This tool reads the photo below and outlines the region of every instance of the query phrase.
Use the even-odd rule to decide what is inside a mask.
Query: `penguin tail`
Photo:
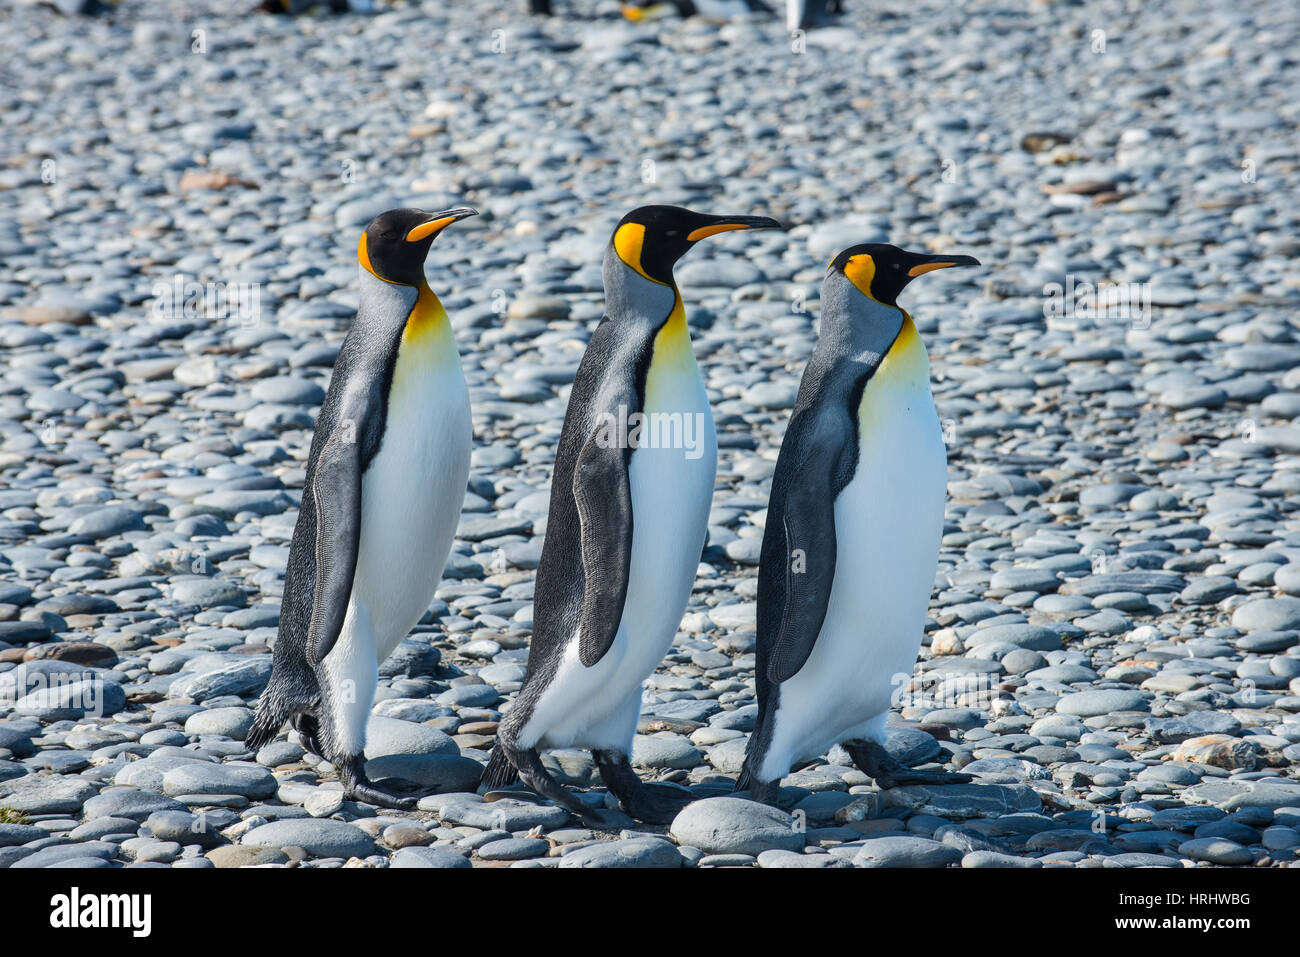
[[[497,743],[493,748],[486,766],[479,783],[479,790],[493,790],[509,786],[518,780],[518,771],[511,762],[501,745]]]
[[[278,733],[290,716],[290,709],[271,703],[269,696],[264,694],[261,699],[254,721],[245,738],[245,745],[251,751],[255,752],[270,742]]]
[[[749,791],[752,784],[751,774],[746,764],[742,769],[736,781],[733,792]]]
[[[259,698],[258,709],[252,725],[244,741],[248,749],[255,752],[275,738],[286,722],[296,714],[314,710],[319,700],[319,692],[305,688],[297,689],[290,683],[277,680],[277,675],[273,672],[270,682]]]

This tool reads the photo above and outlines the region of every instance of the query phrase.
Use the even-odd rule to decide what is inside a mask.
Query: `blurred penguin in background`
[[[629,0],[621,5],[621,10],[625,18],[634,22],[640,22],[661,19],[675,14],[683,18],[698,16],[706,20],[722,22],[749,17],[755,14],[772,14],[772,9],[762,0]]]
[[[262,0],[255,11],[281,15],[294,15],[307,12],[317,7],[326,7],[330,13],[346,13],[350,12],[365,13],[374,12],[374,0]]]
[[[791,31],[829,25],[834,17],[843,13],[843,5],[841,0],[786,0],[786,28]]]
[[[696,16],[712,22],[724,22],[760,15],[773,15],[774,9],[764,0],[624,0],[620,7],[623,17],[634,22],[649,22],[673,16],[684,18]],[[830,24],[833,16],[843,12],[842,0],[786,0],[786,25],[789,30],[804,29]],[[550,15],[554,13],[552,0],[526,0],[528,13]]]
[[[106,13],[112,10],[116,0],[109,2],[103,2],[103,0],[29,0],[27,6],[40,6],[52,8],[66,16],[89,15],[96,15]]]

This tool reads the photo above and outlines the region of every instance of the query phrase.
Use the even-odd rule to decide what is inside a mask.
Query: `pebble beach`
[[[542,19],[505,0],[383,5],[372,15],[269,17],[227,3],[125,0],[103,17],[67,17],[22,3],[1,5],[0,318],[0,868],[902,867],[1300,867],[1300,160],[1300,18],[1287,0],[1243,4],[851,1],[835,25],[791,36],[778,19],[623,21],[615,3],[573,0]],[[571,380],[603,305],[600,258],[619,217],[647,202],[779,218],[789,229],[710,239],[675,269],[721,446],[708,540],[674,647],[647,684],[632,760],[642,778],[687,787],[695,800],[666,827],[619,820],[586,751],[545,754],[553,776],[611,812],[600,830],[530,794],[474,794],[498,724],[524,679],[550,478]],[[903,763],[970,773],[972,783],[877,789],[839,747],[784,779],[778,809],[730,796],[756,716],[754,664],[757,566],[772,472],[816,329],[825,263],[843,247],[871,242],[978,257],[983,266],[930,276],[902,296],[927,346],[948,456],[948,507],[926,634],[914,676],[900,676],[888,750]],[[474,450],[463,516],[441,586],[424,619],[383,665],[366,748],[368,775],[416,782],[426,793],[410,813],[345,801],[335,772],[288,732],[253,754],[243,744],[266,681],[313,423],[357,302],[357,236],[383,209],[478,208],[432,247],[425,272],[452,320],[473,405]]]

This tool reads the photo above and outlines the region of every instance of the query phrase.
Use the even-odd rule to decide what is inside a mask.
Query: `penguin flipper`
[[[348,427],[336,430],[325,445],[317,463],[311,490],[316,508],[316,574],[312,613],[307,642],[308,656],[312,666],[319,665],[332,649],[342,629],[350,599],[359,545],[361,514],[361,481],[360,448],[351,420],[347,420]]]
[[[583,666],[590,667],[597,663],[613,644],[621,619],[628,587],[633,519],[630,483],[625,450],[599,441],[599,431],[589,439],[579,455],[574,469],[573,492],[580,519],[580,537],[585,590],[580,622],[579,656]]]
[[[835,479],[843,449],[851,437],[847,434],[853,425],[845,416],[844,421],[827,421],[806,444],[807,452],[791,476],[778,528],[784,529],[785,602],[767,670],[769,679],[777,684],[793,677],[804,665],[812,651],[825,619],[836,565],[837,547],[834,519],[834,501],[838,491]]]

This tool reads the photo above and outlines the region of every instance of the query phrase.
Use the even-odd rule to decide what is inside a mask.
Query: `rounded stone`
[[[941,868],[960,862],[963,855],[958,848],[926,838],[911,836],[885,836],[864,841],[853,862],[856,867],[881,868]]]
[[[451,737],[443,732],[424,724],[376,715],[371,715],[367,723],[365,753],[367,759],[397,754],[440,754],[459,755],[459,748]]]
[[[1125,711],[1148,711],[1148,699],[1138,691],[1095,689],[1061,696],[1056,705],[1056,711],[1061,714],[1072,715],[1080,717],[1097,717]]]
[[[245,846],[272,848],[300,847],[313,857],[365,857],[375,852],[374,840],[359,828],[351,824],[326,818],[304,818],[275,821],[253,828],[242,837],[241,844]]]
[[[561,856],[559,867],[564,868],[676,868],[682,866],[683,858],[677,848],[666,840],[647,838],[630,839],[595,843],[578,848]]]
[[[1288,597],[1262,599],[1243,604],[1234,611],[1232,618],[1232,626],[1242,631],[1284,631],[1300,629],[1300,598],[1287,596]]]
[[[467,869],[472,867],[469,858],[459,851],[445,847],[422,847],[408,846],[396,851],[392,856],[389,864],[390,868],[426,868],[449,869]]]
[[[670,832],[679,844],[697,847],[707,854],[743,854],[756,855],[770,849],[799,850],[804,846],[804,835],[792,815],[760,803],[732,797],[716,797],[694,802],[682,810],[672,822]]]
[[[1244,866],[1253,863],[1253,856],[1250,850],[1234,842],[1221,838],[1208,837],[1210,838],[1194,838],[1179,845],[1178,853],[1183,856],[1225,866]]]
[[[251,727],[254,719],[254,712],[248,708],[233,706],[211,709],[199,712],[187,719],[184,726],[186,734],[195,736],[204,735],[212,735],[228,737],[237,740],[243,740]]]
[[[506,838],[501,840],[493,841],[479,848],[477,852],[481,859],[489,861],[516,861],[546,856],[551,846],[546,840],[531,838]]]

